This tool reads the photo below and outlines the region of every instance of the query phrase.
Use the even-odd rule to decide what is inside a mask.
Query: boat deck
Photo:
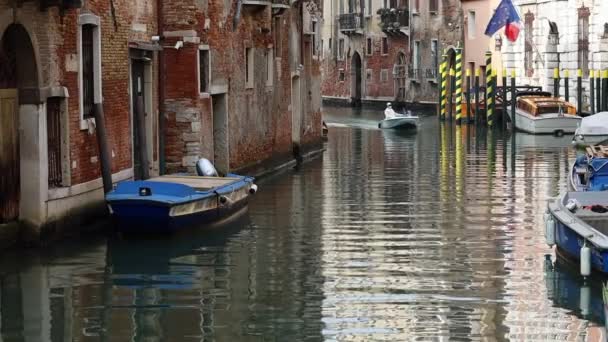
[[[593,146],[588,146],[586,149],[587,154],[589,157],[604,158],[608,158],[608,146],[602,145],[595,145]]]
[[[223,186],[240,180],[239,178],[227,177],[211,177],[189,176],[166,175],[148,179],[148,181],[161,182],[174,183],[186,185],[191,187],[199,191],[203,191],[210,190],[214,188]]]

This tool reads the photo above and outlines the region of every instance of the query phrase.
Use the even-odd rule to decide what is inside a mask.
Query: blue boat
[[[548,210],[545,217],[545,234],[547,242],[550,246],[556,245],[559,250],[569,257],[579,261],[582,275],[589,276],[592,269],[604,273],[608,273],[608,219],[608,196],[606,192],[590,191],[582,192],[569,192],[548,204]]]
[[[195,225],[210,224],[228,217],[246,206],[250,197],[257,191],[257,187],[254,183],[254,178],[232,174],[228,174],[224,177],[217,177],[174,175],[162,176],[143,181],[126,181],[118,183],[115,189],[106,195],[106,201],[111,214],[117,225],[118,231],[126,233],[163,233],[172,232]]]
[[[587,148],[588,154],[577,157],[572,167],[570,178],[570,189],[576,191],[603,191],[608,190],[608,156],[602,153],[597,153],[597,148],[603,148],[603,146],[591,146]]]

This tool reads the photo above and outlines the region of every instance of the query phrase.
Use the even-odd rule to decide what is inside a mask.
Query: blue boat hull
[[[583,237],[578,234],[566,225],[557,219],[555,220],[556,226],[556,239],[555,241],[558,248],[570,257],[579,261],[580,251],[584,241]],[[591,264],[594,269],[603,273],[608,273],[608,250],[597,249],[594,245],[590,245],[591,251]]]
[[[171,207],[165,206],[153,206],[148,203],[123,203],[117,202],[112,205],[114,212],[112,216],[118,231],[125,233],[169,233],[184,229],[211,224],[215,222],[229,217],[236,212],[247,206],[249,200],[245,199],[226,207],[216,208],[194,214],[177,216],[170,216]]]
[[[155,181],[130,181],[119,183],[116,189],[110,193],[106,197],[117,231],[124,233],[143,233],[147,234],[162,233],[169,233],[184,229],[208,225],[230,217],[236,212],[242,209],[247,205],[249,197],[255,192],[253,182],[253,178],[231,175],[234,181],[221,186],[200,191],[184,184]]]

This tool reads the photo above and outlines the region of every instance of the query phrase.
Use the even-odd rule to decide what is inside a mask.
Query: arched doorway
[[[394,68],[393,72],[393,76],[395,83],[395,96],[397,100],[401,101],[405,101],[405,96],[407,72],[407,67],[406,56],[403,52],[399,52]]]
[[[21,183],[20,178],[21,158],[19,129],[28,130],[27,125],[20,124],[20,113],[23,107],[27,112],[27,103],[35,104],[34,108],[37,113],[39,99],[38,92],[38,73],[34,49],[28,33],[22,25],[11,23],[1,35],[0,42],[0,174],[3,174],[0,178],[0,224],[15,221],[19,218],[20,212]],[[32,118],[37,120],[37,115]]]
[[[351,60],[351,98],[353,106],[361,106],[362,90],[362,61],[360,56],[358,52],[355,52]]]

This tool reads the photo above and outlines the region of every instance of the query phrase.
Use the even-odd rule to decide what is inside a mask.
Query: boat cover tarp
[[[601,112],[596,114],[583,118],[580,125],[579,129],[577,130],[577,134],[586,135],[608,135],[608,112]]]

